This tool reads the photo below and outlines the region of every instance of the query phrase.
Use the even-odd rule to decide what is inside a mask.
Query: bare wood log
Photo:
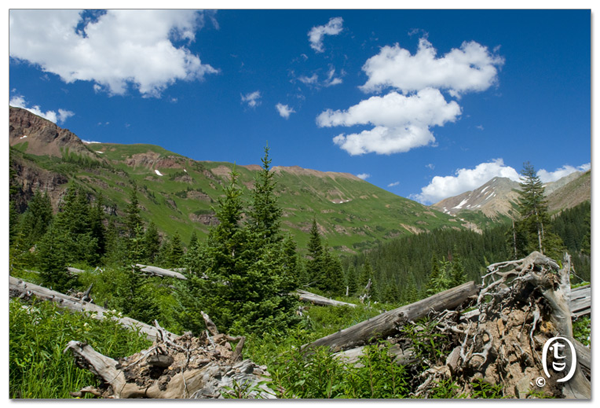
[[[165,277],[170,277],[182,280],[187,280],[187,278],[181,273],[170,270],[148,265],[136,264],[136,266],[140,268],[140,271],[151,275]]]
[[[175,399],[220,398],[232,388],[235,382],[251,389],[247,398],[274,398],[273,391],[261,382],[265,379],[261,375],[268,375],[263,369],[249,360],[240,361],[233,365],[220,363],[219,359],[195,361],[192,368],[189,364],[189,359],[184,361],[177,357],[177,352],[160,342],[142,355],[150,355],[143,364],[150,364],[157,369],[163,368],[163,374],[157,379],[146,378],[143,380],[128,371],[131,365],[122,367],[117,361],[99,353],[90,346],[84,343],[76,341],[71,341],[65,350],[73,353],[78,365],[91,371],[108,386],[104,392],[87,387],[72,395],[82,395],[86,393],[92,393],[97,396],[120,399],[131,398]],[[157,355],[151,354],[157,347],[164,348],[176,354],[170,355]],[[176,370],[171,370],[164,366],[168,363],[178,366]],[[143,367],[138,367],[138,373],[143,373],[148,370]],[[135,364],[142,360],[138,359]]]
[[[417,361],[414,350],[410,348],[403,350],[397,343],[388,348],[388,354],[392,357],[395,364],[400,365],[408,365]],[[334,358],[338,359],[346,363],[351,364],[358,368],[363,366],[360,362],[360,357],[364,355],[364,346],[359,347],[344,351],[339,352],[334,354]]]
[[[338,301],[331,299],[309,292],[302,290],[297,290],[296,292],[299,296],[299,300],[312,303],[317,305],[328,306],[343,306],[356,307],[356,305],[350,303]]]
[[[95,304],[83,301],[75,297],[66,295],[56,291],[15,278],[11,276],[9,284],[10,297],[27,297],[34,296],[40,300],[55,302],[59,306],[73,311],[82,312],[91,312],[90,316],[99,320],[104,319],[109,311]],[[121,317],[111,316],[125,327],[138,329],[143,333],[151,340],[156,340],[159,335],[158,329],[142,322],[126,317]],[[173,337],[177,336],[171,333]]]
[[[71,273],[76,274],[80,274],[86,272],[83,270],[72,267],[67,267],[67,270]]]
[[[592,313],[591,312],[591,288],[590,284],[585,286],[573,289],[571,291],[569,302],[570,309],[573,317],[578,317]]]
[[[477,294],[480,287],[472,281],[451,289],[444,291],[422,300],[381,314],[375,317],[315,341],[305,346],[307,348],[326,346],[330,347],[333,351],[340,351],[366,344],[372,339],[385,338],[396,333],[398,325],[405,321],[414,321],[427,316],[432,311],[441,311],[445,309],[455,309],[470,297]]]

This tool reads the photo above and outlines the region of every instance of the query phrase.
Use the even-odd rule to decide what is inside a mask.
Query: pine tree
[[[27,210],[23,214],[20,223],[20,230],[23,232],[25,245],[31,247],[43,237],[53,219],[53,212],[49,196],[45,193],[43,194],[37,189],[30,201],[29,201]],[[11,223],[11,226],[14,222],[14,219]]]
[[[282,239],[280,232],[280,220],[282,213],[282,209],[278,206],[277,198],[274,193],[276,185],[274,178],[275,174],[270,169],[269,147],[264,148],[265,154],[262,160],[262,169],[258,173],[254,182],[254,187],[252,193],[252,200],[250,209],[248,212],[248,223],[251,231],[257,234],[259,238],[267,243],[271,243],[276,242]]]
[[[139,231],[139,226],[143,227],[143,222],[141,218],[140,211],[139,202],[137,192],[137,185],[133,183],[132,189],[129,201],[130,201],[125,210],[125,223],[127,230],[127,236],[130,238],[134,238],[137,231]]]
[[[521,189],[519,192],[518,207],[520,219],[515,226],[517,233],[524,237],[524,242],[517,246],[517,253],[521,256],[525,256],[534,250],[552,257],[561,257],[560,250],[563,244],[558,237],[551,232],[551,220],[548,211],[547,201],[544,195],[544,188],[543,184],[532,165],[528,162],[526,162],[521,173]]]
[[[172,268],[180,266],[182,264],[184,255],[184,251],[181,239],[179,233],[176,231],[171,240],[168,253],[167,252],[166,266]]]
[[[71,245],[71,241],[68,236],[66,231],[56,225],[56,223],[52,223],[45,235],[40,241],[38,245],[37,255],[39,260],[40,276],[43,286],[48,287],[60,292],[65,292],[73,286],[75,280],[69,273],[66,268],[71,257],[67,250]]]
[[[307,245],[308,257],[306,264],[306,270],[309,281],[308,285],[318,287],[323,286],[324,277],[323,274],[325,268],[324,251],[316,220],[313,217],[313,222],[309,234],[309,240]]]
[[[352,296],[357,293],[358,287],[358,273],[356,268],[354,265],[350,265],[347,270],[346,277],[346,282],[348,289],[349,296]]]
[[[157,258],[160,251],[160,237],[156,225],[152,222],[150,222],[144,234],[143,242],[144,244],[144,256],[145,262],[150,264],[154,264]]]
[[[158,315],[159,309],[158,305],[155,300],[152,288],[148,281],[143,277],[139,267],[133,266],[124,269],[123,279],[117,286],[117,297],[118,307],[124,315],[151,325]],[[142,234],[138,227],[137,236],[136,240],[142,240]]]
[[[322,286],[319,288],[328,292],[333,295],[342,295],[344,292],[344,282],[343,269],[339,257],[332,253],[330,249],[327,246],[324,250],[324,266],[325,270],[323,274],[324,278],[322,282]]]
[[[97,241],[98,255],[99,257],[103,257],[106,253],[106,229],[104,225],[105,216],[104,211],[104,200],[102,195],[99,195],[96,201],[95,205],[93,205],[89,213],[90,222],[90,226],[91,236]]]
[[[194,255],[189,257],[192,261],[188,266],[188,279],[184,284],[184,288],[178,292],[179,300],[184,307],[181,318],[186,328],[198,332],[204,325],[197,311],[202,310],[208,313],[221,330],[236,334],[285,329],[297,319],[294,315],[295,299],[286,292],[294,286],[285,276],[288,272],[286,264],[290,259],[280,242],[267,242],[264,232],[257,223],[242,223],[243,204],[238,181],[239,174],[234,170],[231,174],[230,184],[225,188],[225,196],[218,199],[218,206],[214,208],[219,224],[211,228],[206,243],[199,246]],[[272,237],[279,234],[278,230],[273,232]]]
[[[461,259],[455,255],[452,261],[449,274],[449,281],[450,279],[449,288],[459,286],[467,281],[467,276],[462,263]]]

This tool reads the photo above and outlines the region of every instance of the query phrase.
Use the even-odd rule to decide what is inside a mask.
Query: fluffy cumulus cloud
[[[360,173],[362,174],[358,174],[357,177],[363,180],[365,180],[371,176],[370,174],[366,173]]]
[[[316,26],[311,29],[308,34],[310,45],[313,50],[318,53],[324,52],[323,43],[323,39],[325,35],[338,35],[343,29],[343,19],[340,17],[336,17],[330,19],[326,25]]]
[[[178,80],[198,80],[209,74],[218,73],[216,69],[204,63],[185,46],[180,44],[194,41],[196,32],[203,25],[203,13],[189,10],[109,10],[92,18],[84,12],[76,10],[10,10],[10,57],[37,65],[45,72],[56,74],[68,84],[79,80],[93,82],[95,91],[105,90],[112,94],[124,94],[131,85],[145,96],[159,96],[162,91]]]
[[[11,106],[25,109],[56,124],[61,124],[65,122],[68,118],[74,116],[74,113],[70,111],[62,109],[58,109],[58,112],[52,111],[51,110],[44,112],[41,109],[38,105],[30,106],[26,100],[21,96],[15,96],[10,99],[9,104]]]
[[[341,134],[333,139],[335,143],[352,155],[359,155],[372,152],[380,154],[389,154],[408,151],[413,148],[433,143],[435,139],[430,130],[431,126],[442,126],[447,122],[453,122],[461,113],[460,106],[454,101],[448,103],[438,89],[426,88],[413,95],[405,96],[393,91],[384,96],[374,96],[344,111],[325,110],[317,118],[318,126],[323,127],[365,125],[374,125],[373,129],[347,135]]]
[[[484,91],[496,83],[499,68],[505,60],[476,42],[464,42],[459,49],[453,49],[440,58],[428,39],[421,38],[415,55],[397,45],[383,47],[378,54],[368,59],[362,68],[369,78],[360,89],[365,93],[379,93],[389,88],[386,96],[373,96],[345,110],[326,110],[316,118],[319,127],[370,125],[375,127],[357,133],[339,134],[333,138],[333,142],[352,155],[359,155],[368,153],[387,154],[406,152],[414,148],[435,144],[435,138],[430,129],[434,126],[443,126],[449,122],[455,122],[461,114],[461,108],[456,101],[446,101],[442,91],[457,99],[464,93]]]
[[[291,113],[295,113],[295,111],[287,105],[286,105],[279,103],[275,106],[280,116],[286,119],[288,119]]]
[[[558,180],[571,174],[577,172],[584,172],[590,170],[592,164],[588,163],[577,167],[566,165],[558,169],[553,172],[549,172],[543,169],[539,170],[537,173],[537,175],[543,183],[553,182]]]
[[[261,96],[260,91],[257,91],[243,95],[241,95],[241,99],[242,103],[246,103],[249,107],[254,108],[262,103],[261,102],[260,100]]]
[[[405,93],[412,92],[428,87],[448,90],[453,97],[468,92],[484,91],[494,84],[497,80],[498,67],[502,66],[504,62],[503,58],[490,52],[487,48],[475,42],[464,42],[459,49],[453,49],[442,57],[438,58],[437,52],[427,39],[422,38],[419,42],[418,50],[415,55],[397,45],[383,47],[378,54],[370,58],[363,66],[363,71],[368,75],[368,81],[360,88],[366,92],[378,92],[387,87],[393,87]]]
[[[442,177],[436,175],[429,184],[421,189],[421,193],[411,196],[412,199],[416,199],[422,203],[427,204],[435,203],[443,199],[461,194],[465,192],[473,190],[479,187],[495,177],[504,177],[518,182],[520,179],[519,173],[513,168],[505,165],[502,159],[496,159],[489,162],[479,164],[474,169],[468,169],[464,168],[456,170],[455,175]]]

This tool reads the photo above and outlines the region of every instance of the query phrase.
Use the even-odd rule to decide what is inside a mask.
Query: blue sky
[[[268,140],[274,165],[353,173],[388,191],[429,204],[477,187],[497,175],[517,179],[524,162],[529,160],[547,182],[573,171],[589,169],[591,158],[591,38],[589,10],[161,10],[143,11],[11,10],[10,17],[9,104],[24,107],[43,115],[88,141],[155,144],[197,160],[227,161],[242,164],[259,163]]]

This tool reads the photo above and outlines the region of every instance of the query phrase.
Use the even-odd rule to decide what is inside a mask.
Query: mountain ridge
[[[217,222],[212,207],[223,193],[233,167],[239,173],[245,199],[249,199],[254,177],[260,166],[255,164],[237,165],[226,162],[197,161],[169,151],[159,146],[145,144],[125,145],[113,143],[83,143],[76,135],[22,109],[11,108],[11,167],[14,172],[14,182],[21,190],[21,208],[37,187],[49,191],[55,212],[70,181],[83,188],[91,200],[102,194],[106,202],[105,213],[122,216],[134,184],[137,188],[143,218],[156,224],[165,236],[180,232],[185,243],[194,230],[200,238]],[[271,169],[276,174],[277,194],[283,212],[282,226],[294,236],[300,248],[307,242],[307,233],[314,217],[329,245],[342,252],[355,252],[388,238],[430,231],[437,228],[466,229],[466,223],[416,202],[396,195],[348,173],[319,171],[293,166],[276,166]],[[44,151],[44,143],[49,147]]]

